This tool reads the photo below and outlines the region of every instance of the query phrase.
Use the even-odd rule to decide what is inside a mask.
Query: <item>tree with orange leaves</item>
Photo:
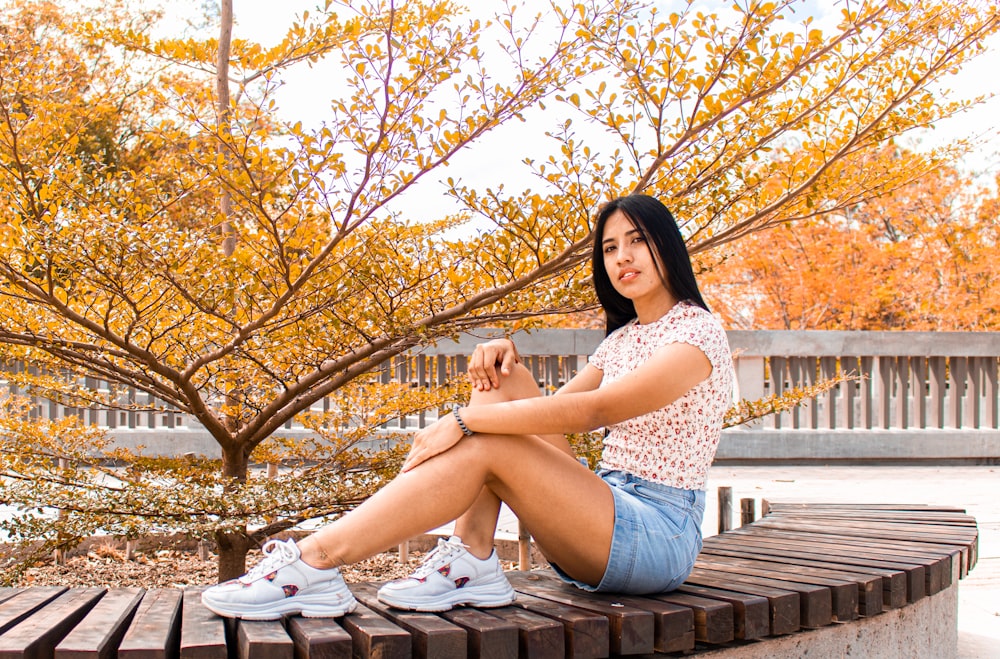
[[[787,223],[739,242],[703,280],[708,291],[715,292],[716,308],[732,327],[748,329],[935,330],[1000,331],[1000,264],[995,257],[1000,246],[1000,218],[996,188],[976,185],[973,177],[951,167],[942,167],[893,192],[864,201],[840,213],[825,215],[801,222]]]
[[[658,196],[676,212],[695,256],[789,221],[845,212],[870,197],[907,184],[961,149],[888,157],[885,141],[960,110],[969,100],[939,103],[930,87],[979,53],[1000,24],[993,0],[906,3],[865,0],[845,2],[825,32],[796,12],[801,0],[741,0],[713,13],[690,1],[667,15],[636,0],[554,1],[540,13],[528,3],[502,3],[490,22],[470,18],[451,0],[334,0],[282,27],[283,40],[269,47],[240,38],[229,0],[223,0],[212,31],[180,35],[162,29],[161,15],[118,0],[80,9],[79,3],[6,0],[0,14],[0,360],[26,365],[7,376],[18,387],[73,409],[157,413],[173,409],[196,419],[219,445],[220,462],[166,464],[119,452],[96,455],[94,429],[61,419],[45,430],[24,422],[16,408],[0,418],[5,498],[29,509],[55,507],[67,513],[54,522],[27,515],[7,530],[43,551],[100,528],[128,534],[166,526],[218,541],[221,578],[242,574],[246,551],[262,538],[316,517],[336,514],[376,486],[387,467],[350,452],[354,439],[392,417],[440,405],[453,391],[401,390],[372,375],[386,360],[462,330],[592,306],[585,271],[594,211],[609,198],[639,190]],[[536,185],[524,191],[452,181],[443,192],[458,208],[416,223],[406,200],[487,135],[505,131],[544,105],[558,108],[545,140],[525,144],[521,165]],[[324,121],[314,126],[278,113],[281,83],[293,67],[332,62],[311,90],[328,108]],[[307,424],[335,450],[322,457],[289,442],[284,429],[294,419]],[[301,457],[273,483],[248,478],[251,459]],[[98,477],[104,456],[136,467]],[[581,139],[579,123],[597,126],[610,143]],[[92,471],[51,469],[90,462]]]

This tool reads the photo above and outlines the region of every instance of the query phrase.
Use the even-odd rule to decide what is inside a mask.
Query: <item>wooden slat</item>
[[[710,547],[701,554],[728,558],[767,562],[782,565],[792,565],[813,570],[815,574],[822,574],[830,577],[855,580],[859,586],[859,614],[868,616],[876,615],[886,608],[898,608],[906,604],[906,574],[902,571],[834,563],[796,555],[792,552],[761,548],[728,549],[720,547]]]
[[[0,634],[4,633],[56,598],[68,589],[64,587],[45,586],[19,590],[15,591],[15,595],[0,604]]]
[[[297,616],[288,619],[288,633],[294,642],[296,659],[350,659],[354,656],[353,651],[353,640],[350,634],[333,619],[325,618],[304,618]]]
[[[653,615],[654,625],[654,649],[658,652],[668,653],[673,652],[686,652],[694,649],[696,641],[696,614],[692,607],[684,606],[651,598],[632,596],[602,596],[606,600],[617,601],[625,605],[648,611]],[[715,637],[714,633],[710,636]]]
[[[440,614],[444,619],[465,629],[468,635],[468,656],[479,659],[517,659],[519,641],[517,625],[505,621],[483,610],[467,608],[457,608]]]
[[[857,544],[861,548],[869,547],[892,550],[900,550],[906,553],[940,558],[947,557],[949,564],[947,584],[938,584],[936,588],[928,588],[928,594],[932,595],[951,583],[953,579],[952,563],[954,558],[954,567],[958,567],[957,576],[964,576],[967,571],[965,567],[967,546],[911,541],[905,533],[895,534],[891,538],[882,533],[876,537],[856,529],[828,527],[820,524],[810,525],[785,520],[771,519],[766,517],[755,522],[754,532],[762,532],[768,530],[788,531],[800,534],[804,533],[822,541],[827,536],[839,539],[846,539]]]
[[[355,657],[365,658],[374,657],[389,657],[407,659],[412,656],[410,636],[405,630],[385,619],[363,605],[359,605],[354,612],[344,617],[341,624],[350,635],[353,641],[353,652]]]
[[[518,591],[605,615],[609,622],[609,640],[612,654],[626,655],[647,654],[653,652],[654,623],[652,614],[648,611],[626,606],[617,606],[588,596],[585,592],[568,585],[561,587],[550,582],[542,582],[542,577],[528,573],[508,575]]]
[[[404,611],[390,608],[377,600],[377,584],[352,584],[351,589],[355,596],[366,606],[409,632],[413,641],[412,654],[417,659],[457,659],[466,657],[468,644],[466,630],[434,614]]]
[[[236,645],[238,659],[292,659],[294,654],[294,647],[293,642],[280,620],[273,621],[239,621],[237,626]]]
[[[699,567],[697,563],[685,583],[718,587],[723,583],[730,589],[745,593],[766,596],[777,593],[793,593],[797,595],[799,608],[799,623],[802,628],[817,628],[831,624],[833,619],[832,596],[830,589],[823,586],[784,581],[729,572],[725,572]]]
[[[104,659],[118,656],[116,651],[143,596],[144,590],[136,588],[121,588],[108,591],[86,615],[80,622],[56,647],[54,653],[55,659]]]
[[[764,637],[770,633],[769,606],[766,598],[747,594],[708,592],[706,588],[699,592],[693,592],[690,588],[654,597],[662,601],[690,607],[694,610],[696,623],[703,614],[706,627],[723,624],[726,616],[731,616],[731,636],[737,640],[752,640]],[[718,619],[713,622],[713,613],[709,606],[712,601],[727,605],[725,609],[715,609]]]
[[[932,524],[935,519],[965,521],[974,521],[974,517],[970,515],[965,508],[946,505],[927,505],[843,503],[793,503],[781,501],[768,500],[770,514],[775,515],[806,516],[810,515],[818,517],[827,516],[847,515],[859,519],[871,517],[886,517],[903,520],[911,519],[918,520],[929,520]]]
[[[119,645],[117,655],[119,659],[166,659],[179,656],[181,615],[183,592],[175,589],[155,589],[145,593],[126,632]]]
[[[909,512],[902,514],[891,511],[878,511],[856,512],[839,509],[830,509],[822,512],[814,511],[799,512],[785,511],[771,511],[769,517],[776,518],[806,519],[824,522],[830,520],[885,524],[890,527],[901,524],[909,525],[918,524],[922,530],[949,532],[964,532],[974,536],[977,529],[975,519],[968,515],[956,513],[936,512],[926,513]]]
[[[726,554],[739,552],[720,552],[703,552],[699,558],[754,571],[764,570],[770,575],[786,574],[796,578],[821,579],[856,584],[855,598],[858,615],[871,616],[882,613],[883,588],[881,575],[850,572],[838,565],[835,569],[817,566],[807,561],[801,561],[794,559],[781,560],[771,556],[730,556]]]
[[[104,588],[81,588],[66,591],[37,611],[0,635],[0,659],[20,659],[24,657],[40,657],[53,656],[55,647],[86,614],[106,592]]]
[[[620,605],[628,606],[647,611],[653,615],[654,629],[653,645],[656,652],[680,652],[694,649],[696,640],[707,640],[696,638],[695,613],[693,608],[663,601],[655,598],[610,594],[586,593],[586,597],[615,606]],[[561,589],[566,585],[549,569],[533,571],[530,577],[538,583]],[[711,619],[707,624],[714,629],[719,624]],[[724,634],[718,634],[714,632],[709,635],[713,638],[721,638]],[[727,642],[720,640],[713,640],[705,642]]]
[[[566,655],[564,630],[562,625],[556,621],[520,608],[509,606],[498,609],[491,609],[490,613],[500,618],[506,622],[514,624],[518,629],[518,656],[523,659],[564,659]]]
[[[926,570],[925,593],[931,596],[952,583],[953,574],[959,574],[960,551],[953,547],[937,547],[921,543],[910,544],[900,541],[859,540],[856,536],[845,536],[830,534],[820,534],[794,530],[794,528],[776,530],[770,528],[758,527],[749,531],[756,535],[778,538],[792,538],[812,543],[824,542],[842,543],[853,551],[877,553],[888,560],[908,560],[924,563]]]
[[[767,636],[791,633],[799,629],[799,618],[797,597],[785,597],[789,602],[788,611],[791,615],[777,611],[769,598],[759,595],[738,592],[730,589],[694,585],[685,583],[674,592],[720,600],[732,604],[734,615],[734,634],[738,640],[750,640]],[[787,624],[790,618],[794,620],[794,624]],[[742,631],[739,622],[742,617]]]
[[[201,594],[204,588],[198,587],[184,589],[182,605],[182,622],[179,645],[181,659],[227,659],[226,625],[224,620],[206,608],[201,602]]]
[[[840,512],[855,514],[861,517],[876,514],[905,518],[931,516],[940,516],[944,518],[956,517],[962,519],[968,519],[974,522],[974,517],[968,514],[966,509],[953,506],[920,504],[916,505],[898,504],[829,503],[796,503],[768,500],[770,510],[772,514],[826,514]]]
[[[956,555],[958,559],[955,566],[957,570],[956,574],[959,578],[964,577],[975,563],[976,543],[950,541],[939,536],[931,537],[925,536],[902,529],[889,528],[886,524],[879,530],[871,530],[855,526],[838,525],[831,522],[822,522],[810,523],[784,518],[765,518],[759,521],[759,526],[754,527],[755,533],[764,530],[793,531],[815,535],[819,541],[825,536],[836,536],[852,538],[851,542],[861,547],[876,546],[883,548],[899,548],[946,555]]]
[[[909,542],[930,543],[957,547],[961,550],[962,558],[960,577],[964,577],[978,560],[978,529],[971,517],[960,522],[954,519],[945,524],[915,521],[907,519],[883,520],[815,519],[807,516],[799,518],[818,522],[832,530],[858,535],[857,530],[862,530],[873,538],[903,540]],[[786,516],[781,519],[797,519]],[[849,531],[843,531],[846,527]]]
[[[652,597],[652,599],[690,608],[694,613],[695,631],[696,639],[702,642],[714,644],[727,643],[737,637],[733,608],[730,603],[682,593],[671,593]],[[742,620],[739,625],[741,629],[745,629],[745,625]]]
[[[907,602],[915,602],[926,594],[924,579],[926,570],[923,564],[914,561],[886,560],[884,553],[860,551],[857,547],[846,543],[818,542],[814,540],[806,541],[799,541],[771,536],[744,533],[735,539],[731,538],[724,542],[706,538],[705,547],[710,550],[737,547],[745,551],[765,550],[779,556],[797,556],[806,560],[824,561],[832,565],[847,565],[876,570],[885,570],[889,575],[902,571],[905,598]],[[896,582],[891,582],[890,607],[903,606],[897,603]]]
[[[740,564],[720,557],[700,556],[694,564],[698,567],[732,575],[757,577],[772,580],[772,585],[793,583],[797,584],[818,586],[828,589],[831,594],[833,618],[840,623],[858,618],[858,585],[854,582],[817,575],[805,570],[792,569],[796,566],[786,566],[772,568],[764,565],[756,566],[747,562]]]
[[[890,521],[874,519],[823,517],[806,514],[776,514],[763,518],[763,522],[804,524],[809,527],[823,527],[826,531],[859,536],[954,545],[968,548],[978,541],[978,529],[974,526],[955,525],[903,520]]]
[[[963,509],[943,506],[921,506],[862,504],[852,520],[831,523],[826,519],[820,519],[817,515],[834,513],[843,516],[849,516],[851,507],[847,504],[807,504],[780,502],[768,503],[774,510],[774,515],[769,521],[799,520],[801,526],[812,532],[821,532],[814,527],[817,521],[821,522],[824,528],[838,526],[836,533],[858,535],[857,529],[843,530],[844,522],[851,524],[860,521],[868,523],[869,534],[880,539],[891,539],[897,541],[942,544],[960,548],[961,560],[955,573],[961,579],[978,561],[978,530],[974,518],[966,514]],[[875,518],[869,516],[877,513],[879,521],[873,525]],[[899,530],[904,530],[908,535],[899,536]],[[928,517],[938,517],[936,522]]]
[[[522,608],[533,613],[548,617],[562,624],[564,631],[564,642],[567,659],[594,659],[608,656],[610,647],[608,618],[600,614],[533,596],[520,591],[515,601],[511,606]]]
[[[973,526],[924,522],[901,519],[895,520],[834,516],[796,515],[782,514],[770,518],[794,522],[803,522],[807,524],[820,524],[831,530],[846,530],[854,534],[882,538],[898,538],[913,541],[922,541],[956,545],[968,547],[978,540],[978,529]]]

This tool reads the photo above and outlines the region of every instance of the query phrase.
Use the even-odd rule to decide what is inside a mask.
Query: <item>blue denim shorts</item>
[[[584,590],[628,594],[646,594],[664,592],[677,588],[687,577],[702,546],[701,524],[705,508],[705,491],[684,490],[638,478],[627,472],[602,470],[597,473],[610,487],[614,496],[615,520],[611,549],[605,574],[597,587],[572,579],[555,565],[551,565],[562,579]]]

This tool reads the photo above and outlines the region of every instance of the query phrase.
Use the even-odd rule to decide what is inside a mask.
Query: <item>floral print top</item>
[[[606,337],[591,356],[590,363],[603,372],[602,385],[615,381],[648,359],[659,348],[672,343],[685,343],[695,346],[707,356],[713,369],[709,376],[667,407],[610,426],[605,439],[600,468],[625,471],[643,479],[682,489],[701,490],[706,488],[707,474],[720,440],[723,416],[732,402],[734,370],[728,339],[719,321],[707,311],[693,303],[682,300],[654,323],[643,325],[634,320]]]

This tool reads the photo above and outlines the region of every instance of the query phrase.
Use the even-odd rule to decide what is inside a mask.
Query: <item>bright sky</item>
[[[969,172],[980,174],[980,184],[993,186],[1000,167],[1000,104],[1000,35],[995,35],[989,52],[972,61],[962,72],[947,81],[950,89],[940,91],[944,98],[947,91],[963,97],[994,94],[998,96],[959,116],[939,123],[932,129],[911,136],[930,147],[945,144],[960,138],[973,138],[983,141],[959,166]],[[553,128],[551,102],[549,116],[538,121],[539,114],[529,115],[529,122],[505,125],[451,160],[447,168],[437,170],[432,176],[436,182],[452,177],[478,189],[495,188],[502,183],[511,194],[529,188],[538,190],[538,183],[520,161],[528,154],[541,161],[557,146],[543,134]],[[279,42],[293,18],[321,4],[321,0],[234,0],[234,38],[250,39],[266,46]],[[317,125],[327,117],[332,90],[324,82],[323,69],[299,66],[283,75],[286,83],[278,98],[279,109],[289,120],[300,120],[307,125]],[[398,201],[410,219],[437,218],[457,207],[443,195],[444,188],[432,184],[417,186]],[[789,18],[795,20],[808,13],[813,15],[819,28],[840,13],[833,0],[806,0]],[[601,134],[575,116],[573,128],[578,138],[582,136],[601,152]],[[502,6],[501,0],[456,0],[469,6],[482,18],[491,18],[495,7]],[[218,0],[188,0],[169,4],[180,20],[191,15],[191,5],[204,3],[216,7]],[[699,0],[707,12],[718,9],[732,0]],[[652,0],[665,14],[679,0]],[[529,6],[541,9],[548,4],[542,0],[524,0]]]
[[[956,118],[938,124],[934,129],[918,136],[924,144],[935,145],[964,137],[984,139],[985,143],[962,165],[974,172],[990,172],[990,178],[1000,171],[1000,119],[1000,76],[995,74],[1000,68],[1000,35],[993,39],[990,51],[973,61],[957,76],[949,80],[951,91],[961,96],[971,97],[981,94],[996,94],[997,97]],[[234,0],[236,21],[234,36],[247,38],[267,44],[280,39],[288,18],[316,6],[318,0],[282,0],[279,4],[269,0]],[[287,93],[295,95],[296,101],[290,104],[303,119],[308,121],[311,115],[320,118],[325,108],[324,94],[313,95],[316,89],[316,71],[302,67],[289,81]],[[490,169],[501,166],[505,156],[483,148],[475,161],[479,166]],[[807,9],[814,11],[820,20],[835,7],[830,0],[809,0]],[[493,2],[478,0],[469,3],[479,8],[493,6]],[[717,4],[722,0],[706,0],[707,4]],[[661,0],[658,4],[668,5],[669,0]],[[469,164],[463,165],[467,172]]]

